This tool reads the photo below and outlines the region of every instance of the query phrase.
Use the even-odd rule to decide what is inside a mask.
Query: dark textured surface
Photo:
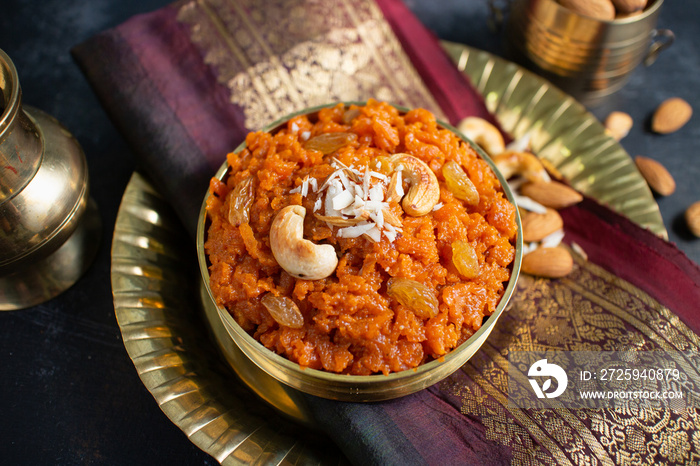
[[[0,456],[3,464],[212,464],[216,461],[195,447],[180,430],[167,419],[141,383],[121,341],[113,309],[109,275],[111,238],[120,198],[137,161],[107,117],[71,57],[68,50],[100,30],[116,25],[136,13],[152,10],[168,3],[161,0],[44,0],[4,0],[0,17],[0,47],[10,55],[18,70],[26,104],[35,106],[58,118],[77,137],[86,152],[94,197],[99,206],[103,224],[103,235],[97,259],[89,271],[73,288],[51,302],[26,310],[0,313]],[[678,190],[671,196],[658,200],[671,239],[695,261],[700,262],[700,241],[691,237],[682,219],[685,208],[700,197],[700,168],[694,146],[700,137],[697,114],[681,131],[664,137],[648,132],[648,120],[655,106],[667,97],[681,96],[700,109],[700,55],[697,44],[700,2],[667,1],[662,11],[658,26],[675,30],[677,42],[660,56],[653,66],[636,70],[627,86],[607,103],[593,111],[601,119],[612,109],[629,112],[637,124],[622,144],[631,155],[646,155],[663,162],[677,180]],[[441,38],[500,53],[501,39],[486,27],[488,13],[487,0],[406,0],[407,5]]]

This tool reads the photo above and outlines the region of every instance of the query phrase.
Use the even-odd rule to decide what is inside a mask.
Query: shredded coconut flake
[[[547,212],[546,207],[530,198],[526,196],[516,194],[514,195],[517,205],[527,210],[537,213],[543,214]]]
[[[382,229],[384,226],[384,218],[383,213],[380,209],[379,211],[375,211],[369,214],[370,218],[374,221],[379,229]]]
[[[354,238],[359,237],[369,232],[373,228],[376,226],[373,223],[365,222],[354,226],[345,227],[338,230],[338,236],[348,238]]]
[[[381,232],[377,225],[373,225],[365,234],[369,237],[375,242],[379,242],[381,239]]]
[[[588,260],[588,256],[584,249],[577,243],[572,241],[571,245],[571,249],[577,254],[584,260]]]
[[[345,189],[349,191],[354,192],[354,187],[350,180],[348,178],[344,171],[345,170],[340,170],[339,175],[339,177]]]
[[[563,239],[565,234],[563,228],[550,234],[541,240],[541,247],[555,247],[559,245]]]
[[[395,189],[398,198],[402,198],[405,194],[403,189],[402,174],[402,173],[399,169],[399,171],[397,171],[397,181]]]
[[[523,152],[530,151],[530,145],[532,134],[529,132],[519,138],[514,140],[507,145],[505,149],[510,151]]]
[[[353,203],[354,199],[352,194],[348,190],[344,190],[333,197],[332,205],[335,210],[341,210],[348,207]]]
[[[530,243],[525,243],[523,246],[523,255],[525,255],[535,250],[540,246],[537,242],[532,242]]]
[[[384,199],[384,191],[383,187],[379,184],[378,184],[371,187],[368,194],[369,196],[369,200],[375,202],[382,202]]]
[[[389,178],[385,175],[381,173],[374,171],[370,171],[370,173],[369,173],[372,178],[376,178],[383,181],[387,181],[388,179]]]
[[[311,191],[319,194],[314,204],[314,212],[322,210],[326,217],[355,221],[359,223],[349,226],[339,227],[327,221],[327,225],[332,228],[337,228],[338,237],[351,238],[364,236],[372,241],[379,242],[383,236],[391,242],[395,240],[401,229],[389,224],[385,219],[384,210],[389,208],[389,203],[385,201],[385,192],[390,181],[388,176],[372,170],[368,166],[361,170],[351,166],[349,167],[336,159],[330,164],[336,170],[331,174],[321,184],[317,179],[310,177],[305,178],[301,185],[290,191],[308,196]],[[401,184],[401,176],[399,172],[396,191],[400,198],[404,193]],[[377,169],[381,169],[381,164],[377,163]]]

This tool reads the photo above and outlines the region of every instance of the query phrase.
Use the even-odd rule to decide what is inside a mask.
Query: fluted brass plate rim
[[[117,216],[112,245],[111,280],[115,312],[126,350],[141,380],[168,418],[183,431],[194,444],[223,464],[346,464],[346,460],[331,442],[308,429],[290,422],[249,392],[225,365],[203,321],[199,293],[195,248],[171,207],[142,175],[135,173],[127,185]]]
[[[514,63],[481,50],[450,42],[443,42],[442,46],[457,66],[467,77],[484,99],[488,110],[493,114],[504,130],[516,139],[530,133],[532,150],[536,155],[551,162],[574,188],[604,204],[641,226],[666,239],[668,235],[657,203],[648,185],[636,167],[631,157],[615,139],[606,134],[604,126],[580,103],[544,79]]]

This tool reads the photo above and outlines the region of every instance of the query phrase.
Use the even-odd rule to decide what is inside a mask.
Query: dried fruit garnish
[[[237,227],[243,223],[249,223],[250,217],[250,208],[253,202],[254,193],[253,188],[253,179],[251,175],[237,184],[235,188],[229,192],[229,209],[228,218],[230,224]]]
[[[304,149],[309,150],[314,150],[319,151],[325,155],[330,154],[356,141],[358,136],[354,133],[342,132],[335,132],[331,133],[325,133],[312,137],[303,144]]]
[[[413,311],[417,316],[423,319],[431,318],[436,316],[438,312],[438,300],[427,286],[417,281],[405,278],[395,277],[389,280],[387,286],[387,294],[395,299],[401,304]]]
[[[472,279],[477,277],[480,272],[479,261],[475,250],[469,242],[459,240],[452,243],[452,262],[460,274],[467,278]]]
[[[342,117],[342,122],[347,125],[351,124],[354,119],[358,117],[361,113],[359,109],[355,108],[356,109],[349,109],[345,111]]]
[[[262,298],[261,302],[270,313],[273,318],[278,324],[292,328],[299,328],[303,327],[304,321],[303,316],[293,300],[287,297],[275,296],[268,293]]]
[[[458,199],[466,201],[470,205],[478,205],[479,201],[479,194],[474,184],[458,163],[452,160],[450,160],[443,165],[442,169],[442,173],[445,178],[445,182],[447,187]]]

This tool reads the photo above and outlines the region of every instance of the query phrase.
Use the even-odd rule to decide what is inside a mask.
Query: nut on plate
[[[523,241],[528,243],[540,241],[549,235],[563,228],[563,219],[557,211],[548,207],[546,212],[542,214],[534,212],[526,211],[521,217],[523,236]]]
[[[457,129],[479,146],[491,156],[501,153],[505,150],[505,142],[501,133],[498,128],[486,120],[479,117],[466,117],[458,123]]]
[[[521,270],[525,273],[536,276],[550,278],[560,278],[569,274],[573,268],[573,259],[568,249],[561,246],[551,247],[539,248],[525,255],[522,260]]]
[[[685,213],[685,219],[689,229],[696,237],[700,237],[700,201],[697,201],[688,208]]]
[[[521,175],[530,181],[536,181],[549,182],[550,178],[541,160],[535,155],[529,152],[507,150],[492,157],[494,163],[506,180],[514,176]]]
[[[546,207],[558,210],[578,203],[583,200],[583,196],[578,192],[572,188],[560,182],[555,181],[545,182],[538,181],[525,183],[521,188],[521,193]]]
[[[683,99],[678,97],[674,97],[666,100],[659,105],[652,116],[652,130],[657,133],[662,134],[668,134],[677,131],[689,121],[693,112],[691,105]]]
[[[612,2],[619,15],[627,15],[643,10],[646,6],[648,0],[612,0]]]
[[[634,162],[652,190],[661,195],[667,196],[673,193],[676,188],[676,184],[674,178],[662,164],[655,160],[644,156],[636,156]]]
[[[558,0],[561,5],[578,14],[600,20],[607,21],[613,20],[615,17],[615,7],[611,0]]]
[[[614,111],[609,114],[604,123],[606,133],[618,141],[627,136],[633,125],[633,119],[629,114],[619,111]]]

